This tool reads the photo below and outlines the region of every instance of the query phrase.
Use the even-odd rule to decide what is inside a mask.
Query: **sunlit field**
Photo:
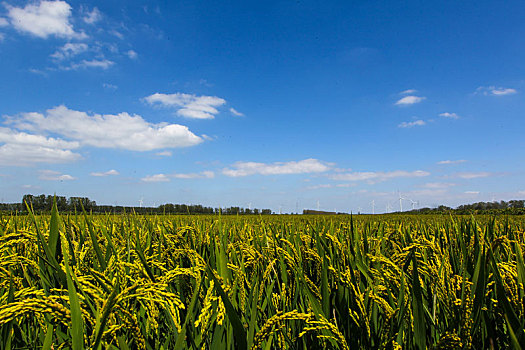
[[[420,349],[431,348],[450,349],[525,348],[524,317],[525,266],[523,261],[525,218],[519,217],[395,216],[305,216],[301,215],[235,216],[202,215],[166,216],[60,214],[55,209],[51,215],[2,215],[0,221],[0,349],[36,348],[53,349],[249,349]]]

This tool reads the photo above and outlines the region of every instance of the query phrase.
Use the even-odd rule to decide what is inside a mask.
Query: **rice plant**
[[[55,205],[51,215],[0,216],[0,349],[112,349],[414,349],[525,348],[525,267],[523,258],[525,223],[522,217],[374,216],[250,216],[246,217],[192,216],[91,215],[87,214],[60,215]]]

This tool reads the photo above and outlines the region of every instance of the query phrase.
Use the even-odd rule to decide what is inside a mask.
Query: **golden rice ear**
[[[432,215],[316,216],[144,215],[95,215],[84,211],[83,215],[60,213],[54,208],[50,214],[35,215],[29,207],[27,216],[0,214],[0,344],[13,348],[41,347],[46,348],[198,349],[321,348],[343,349],[494,348],[525,348],[522,326],[525,322],[525,268],[523,254],[525,247],[525,220],[521,217],[448,216]]]

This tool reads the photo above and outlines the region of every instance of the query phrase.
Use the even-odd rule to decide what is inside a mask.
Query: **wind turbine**
[[[375,200],[373,200],[371,201],[372,209],[372,214],[375,214]]]
[[[399,203],[400,207],[400,212],[403,212],[402,204],[402,200],[406,200],[406,198],[403,198],[398,190]]]
[[[392,207],[390,203],[387,203],[386,208],[387,213],[390,213],[392,209]]]
[[[411,202],[412,206],[412,210],[415,210],[416,205],[419,206],[419,201],[414,201],[410,199],[407,199]]]
[[[319,200],[317,200],[317,211],[319,211],[320,205]]]
[[[139,204],[140,208],[142,208],[143,202],[143,197],[139,200]]]

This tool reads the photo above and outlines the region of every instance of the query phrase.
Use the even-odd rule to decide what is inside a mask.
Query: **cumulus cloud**
[[[43,170],[39,171],[40,175],[39,174],[39,179],[49,181],[69,181],[77,179],[70,175],[66,174],[61,174],[60,172],[49,170]]]
[[[229,109],[232,114],[236,116],[244,116],[244,114],[240,112],[239,112],[233,108],[231,108]]]
[[[426,125],[426,122],[422,120],[415,120],[417,121],[407,122],[403,122],[398,125],[399,128],[411,128],[417,126],[421,126]]]
[[[88,50],[88,45],[84,43],[66,43],[65,45],[59,48],[56,52],[51,55],[52,58],[58,60],[63,60],[71,58],[75,56]]]
[[[4,27],[9,25],[9,23],[5,18],[1,17],[0,18],[0,27]]]
[[[71,13],[71,7],[66,1],[41,1],[38,3],[31,3],[22,8],[9,5],[5,5],[8,11],[7,14],[13,27],[17,30],[43,39],[53,36],[69,39],[84,39],[88,37],[85,33],[75,31],[70,21]]]
[[[178,93],[170,94],[155,93],[155,94],[145,97],[144,100],[151,105],[157,105],[165,107],[177,109],[177,115],[194,119],[213,119],[215,115],[219,113],[218,108],[226,103],[225,99],[213,96],[198,96],[191,94]]]
[[[437,162],[438,165],[447,165],[458,164],[467,162],[467,160],[461,159],[459,160],[445,160]]]
[[[420,170],[412,171],[412,172],[400,170],[388,172],[360,172],[340,173],[331,175],[330,178],[334,180],[345,181],[366,181],[371,183],[375,183],[384,181],[395,178],[404,178],[422,177],[429,176],[431,173],[424,171]]]
[[[186,147],[193,146],[203,142],[202,138],[192,133],[186,126],[166,123],[155,124],[147,122],[140,115],[131,115],[125,112],[114,115],[108,114],[104,115],[96,114],[91,115],[85,112],[72,110],[62,105],[48,110],[45,114],[37,113],[23,113],[15,118],[8,118],[7,123],[21,130],[43,133],[53,133],[87,146],[102,148],[114,148],[135,151],[149,151],[159,149]]]
[[[488,95],[497,96],[501,96],[515,94],[517,93],[517,90],[512,88],[506,88],[493,86],[483,87],[485,86],[481,86],[476,89],[475,95],[476,94]]]
[[[439,114],[439,116],[452,119],[458,119],[461,117],[455,113],[444,112],[444,113]]]
[[[0,127],[0,165],[5,165],[24,166],[39,163],[63,163],[75,161],[81,158],[80,154],[76,153],[71,150],[80,147],[79,142],[71,142],[55,138],[50,138],[40,135],[35,135],[23,132],[20,132],[6,128]]]
[[[237,162],[232,165],[231,168],[227,168],[223,169],[222,173],[227,176],[234,177],[239,177],[258,174],[263,175],[301,174],[306,173],[318,173],[325,172],[331,169],[332,164],[323,162],[316,159],[304,159],[306,160],[297,161],[268,163],[246,162]]]
[[[409,95],[413,94],[417,92],[417,90],[413,89],[409,89],[405,90],[399,93],[402,95]]]
[[[116,170],[113,169],[105,172],[91,172],[90,175],[95,177],[99,177],[114,176],[119,175],[119,172]]]
[[[407,96],[406,96],[398,100],[395,104],[395,105],[404,106],[412,105],[420,102],[424,100],[425,98],[426,97],[422,97],[411,95]]]

